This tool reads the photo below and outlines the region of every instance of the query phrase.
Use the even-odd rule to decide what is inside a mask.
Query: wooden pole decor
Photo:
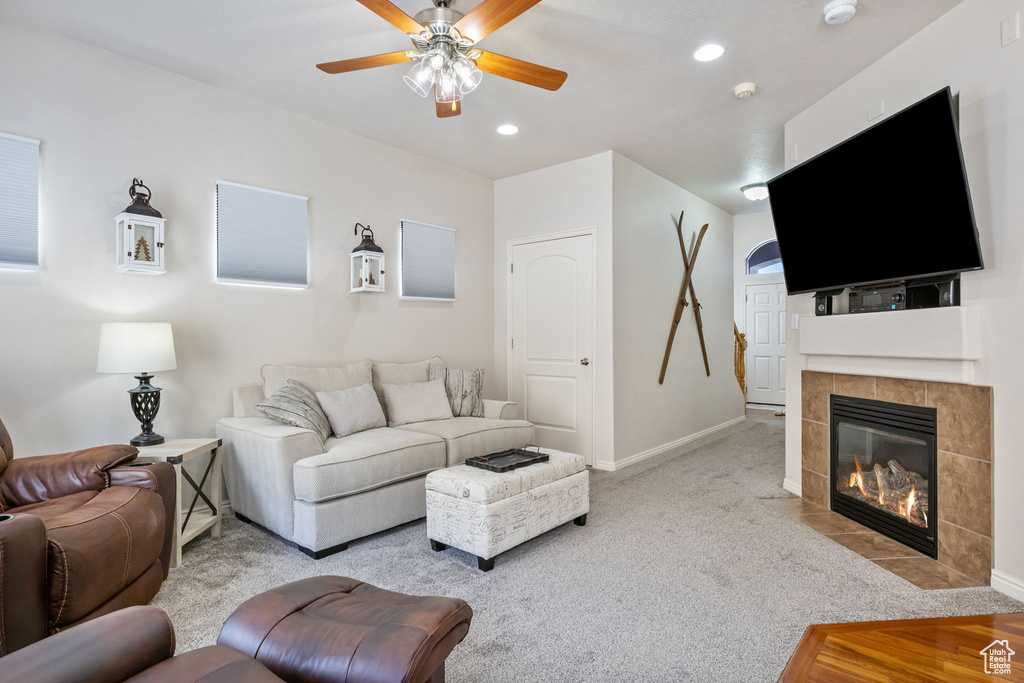
[[[687,298],[688,293],[694,309],[694,315],[701,347],[706,374],[710,378],[710,370],[703,331],[701,313],[701,306],[695,294],[692,279],[692,274],[696,259],[703,239],[710,225],[705,223],[699,232],[692,254],[688,257],[682,230],[683,217],[685,212],[681,211],[679,219],[676,223],[676,229],[684,267],[684,275],[673,317],[658,382],[663,385],[675,337],[685,307],[689,305]]]

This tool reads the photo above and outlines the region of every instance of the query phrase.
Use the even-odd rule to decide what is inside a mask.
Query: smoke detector
[[[751,82],[746,82],[735,86],[734,93],[737,98],[744,99],[748,98],[755,94],[757,87],[755,83]]]
[[[825,6],[823,11],[826,23],[830,25],[836,25],[845,23],[851,20],[857,12],[857,0],[833,0]]]

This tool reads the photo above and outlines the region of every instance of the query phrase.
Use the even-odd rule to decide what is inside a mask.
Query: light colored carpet
[[[1024,606],[988,588],[923,591],[760,502],[759,498],[788,496],[780,486],[784,472],[783,423],[748,421],[724,438],[648,461],[616,473],[592,473],[591,508],[587,527],[564,526],[498,557],[493,572],[479,573],[474,558],[452,549],[436,554],[429,549],[422,520],[352,544],[347,551],[317,562],[259,529],[228,518],[221,539],[201,538],[187,546],[182,569],[174,571],[154,602],[169,611],[179,637],[179,652],[214,643],[221,623],[241,601],[279,584],[314,575],[339,574],[403,593],[463,597],[475,612],[470,633],[447,661],[450,682],[531,681],[775,681],[807,625],[818,623],[943,616],[1022,611]]]

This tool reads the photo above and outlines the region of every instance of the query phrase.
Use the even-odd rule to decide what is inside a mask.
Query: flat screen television
[[[946,88],[823,153],[795,167],[768,182],[769,196],[788,293],[795,294],[910,280],[983,269],[983,261],[960,142],[952,92]]]

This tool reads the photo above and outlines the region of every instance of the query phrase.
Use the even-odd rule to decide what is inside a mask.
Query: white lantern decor
[[[357,222],[354,232],[359,236],[361,228],[362,243],[351,252],[351,271],[350,292],[385,292],[385,258],[383,250],[375,243],[372,229]]]
[[[164,258],[164,228],[165,220],[160,212],[150,205],[151,192],[139,179],[133,179],[133,184],[129,192],[132,202],[116,219],[118,256],[117,261],[117,269],[121,272],[160,274],[165,273]]]

